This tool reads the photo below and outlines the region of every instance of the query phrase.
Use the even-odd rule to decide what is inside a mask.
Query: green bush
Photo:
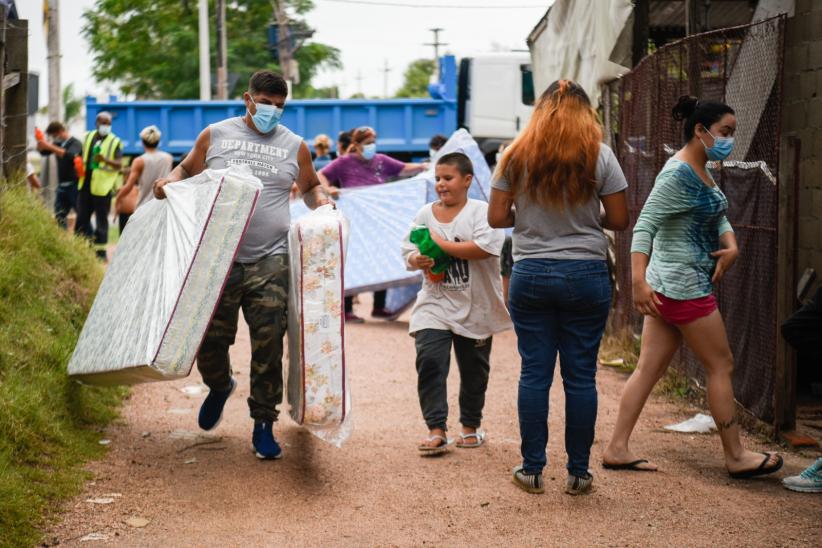
[[[77,493],[86,477],[83,466],[88,459],[100,456],[105,449],[98,444],[102,428],[116,416],[118,406],[125,394],[123,389],[85,387],[67,377],[66,367],[104,271],[87,244],[61,231],[43,205],[22,186],[0,182],[0,546],[36,545],[58,501]]]

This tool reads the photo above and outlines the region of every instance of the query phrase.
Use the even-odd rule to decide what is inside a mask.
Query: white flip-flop
[[[476,448],[482,446],[486,437],[486,433],[481,430],[477,430],[476,432],[467,434],[460,434],[459,437],[461,441],[457,441],[456,447],[461,448]],[[472,438],[476,440],[474,443],[465,443],[469,439]]]
[[[447,452],[449,447],[453,442],[455,440],[438,435],[433,435],[426,439],[425,442],[430,442],[435,440],[439,440],[443,442],[442,444],[432,447],[427,445],[419,445],[417,448],[422,456],[430,456],[439,455]]]

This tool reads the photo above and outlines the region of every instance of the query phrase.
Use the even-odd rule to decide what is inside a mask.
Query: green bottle
[[[424,255],[434,260],[435,264],[430,270],[429,278],[433,281],[441,281],[444,277],[444,273],[448,268],[451,262],[451,257],[442,250],[431,237],[428,227],[424,226],[417,226],[411,230],[409,240],[418,247],[420,254]]]
[[[91,169],[94,170],[99,168],[99,164],[95,159],[101,152],[101,147],[99,142],[96,142],[92,148],[91,157],[92,155],[91,164]]]

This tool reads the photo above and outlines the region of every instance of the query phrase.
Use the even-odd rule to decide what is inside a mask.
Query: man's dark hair
[[[474,175],[473,165],[470,159],[464,154],[460,152],[453,152],[444,155],[437,160],[437,165],[447,165],[454,166],[463,176],[468,175]]]
[[[53,121],[48,124],[46,130],[46,134],[51,135],[55,135],[63,132],[66,128],[61,122],[57,121]]]
[[[284,97],[288,95],[288,89],[287,84],[281,75],[269,70],[261,70],[254,73],[249,80],[249,90],[250,94],[265,93],[271,95]]]
[[[437,134],[430,138],[429,144],[429,148],[436,150],[439,150],[447,141],[447,139],[444,135]]]
[[[346,131],[340,131],[337,138],[337,142],[341,150],[347,151],[350,146],[352,142],[352,138],[353,130]]]

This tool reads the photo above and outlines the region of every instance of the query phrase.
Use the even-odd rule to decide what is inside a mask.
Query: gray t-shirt
[[[513,238],[513,253],[514,261],[539,258],[573,260],[606,260],[608,244],[600,222],[600,197],[622,191],[629,186],[613,152],[607,145],[601,144],[595,173],[598,195],[585,204],[571,208],[567,206],[562,210],[544,207],[534,202],[523,193],[513,197],[516,210]],[[511,191],[510,183],[503,178],[494,178],[491,187],[503,191]]]
[[[414,226],[424,225],[449,242],[474,242],[478,247],[491,255],[485,259],[469,260],[453,258],[442,282],[434,283],[425,277],[412,312],[408,332],[412,334],[424,329],[435,329],[446,330],[471,339],[483,339],[513,327],[503,300],[498,256],[505,238],[504,231],[490,228],[487,219],[488,203],[479,200],[469,199],[464,207],[450,223],[444,223],[437,220],[432,209],[433,204],[427,204],[416,214]],[[403,244],[402,252],[409,270],[408,259],[418,250],[406,234]]]
[[[241,116],[210,125],[211,139],[205,162],[210,169],[221,169],[233,165],[246,164],[261,181],[263,188],[237,254],[236,262],[251,263],[272,255],[287,253],[287,237],[290,224],[289,196],[292,184],[297,179],[299,172],[297,157],[302,139],[287,128],[279,124],[271,134],[262,135],[248,128]]]

